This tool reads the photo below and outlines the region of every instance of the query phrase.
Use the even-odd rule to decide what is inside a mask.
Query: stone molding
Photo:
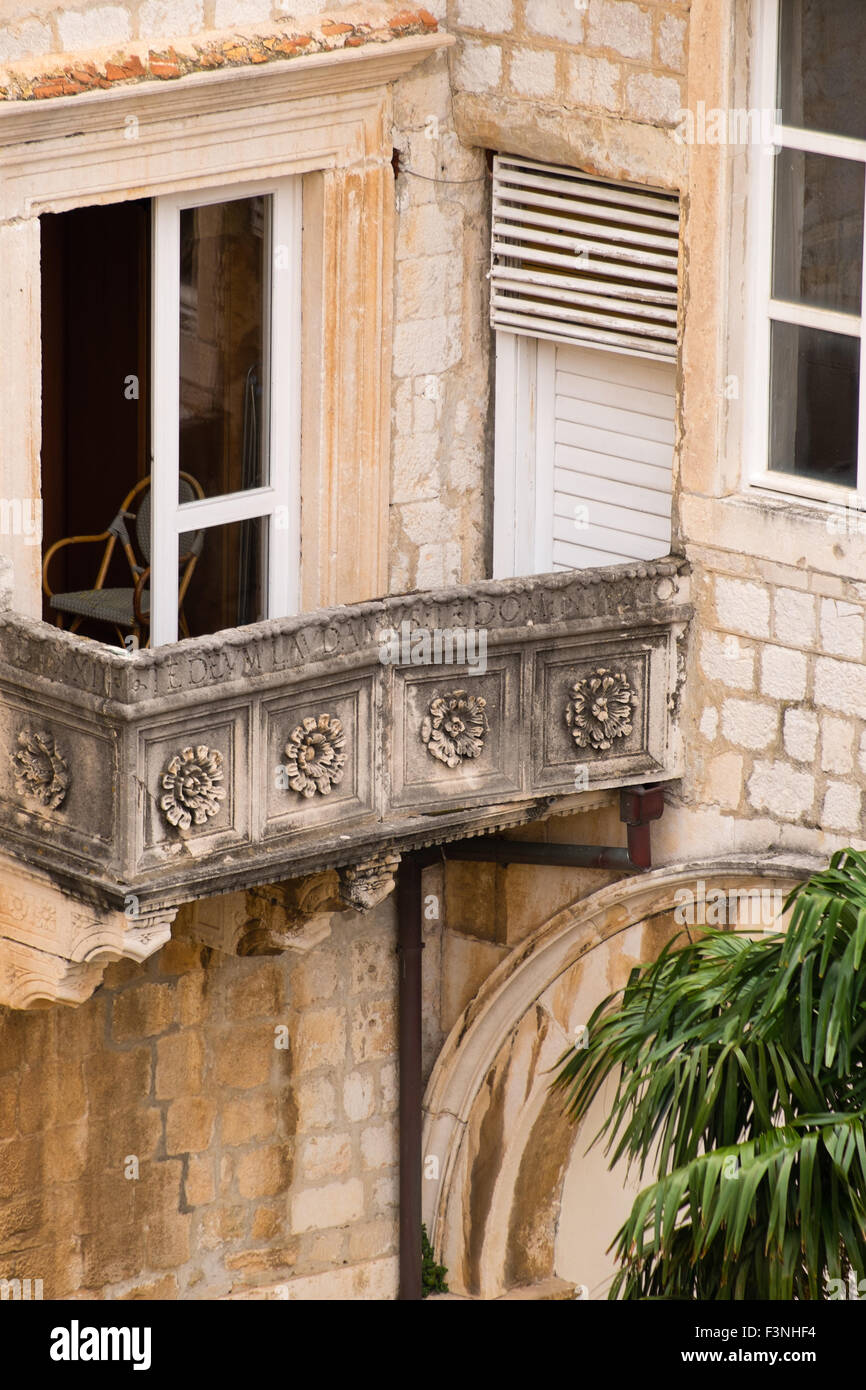
[[[424,630],[487,629],[490,643],[510,635],[523,639],[562,631],[572,619],[580,619],[581,630],[590,634],[614,627],[633,628],[644,618],[655,625],[688,617],[688,565],[681,559],[674,557],[653,562],[499,580],[321,608],[293,617],[271,620],[126,656],[117,648],[87,642],[19,612],[0,612],[0,663],[65,686],[104,702],[131,707],[164,697],[200,695],[253,678],[289,679],[315,665],[330,675],[364,659],[379,661],[380,633],[400,628],[403,622]]]
[[[401,856],[393,851],[385,851],[370,860],[359,864],[344,867],[339,870],[340,896],[346,906],[358,911],[368,911],[377,906],[395,889],[395,879]]]
[[[139,911],[136,901],[130,897],[127,912],[108,910],[74,898],[59,888],[47,874],[0,855],[0,1004],[21,1010],[56,1003],[76,1005],[87,999],[101,982],[106,964],[123,958],[142,963],[169,940],[175,910],[165,905]]]
[[[165,124],[192,120],[200,130],[210,130],[206,122],[215,121],[220,132],[254,129],[268,107],[268,127],[282,110],[289,131],[297,116],[314,117],[315,107],[327,106],[329,120],[337,117],[337,104],[322,103],[324,98],[346,98],[360,108],[370,102],[370,90],[392,83],[437,50],[454,45],[454,38],[443,32],[393,39],[388,43],[294,57],[291,61],[190,74],[171,84],[158,80],[52,99],[48,102],[9,102],[0,104],[0,146],[10,185],[0,199],[0,221],[48,210],[41,205],[48,192],[38,187],[20,203],[10,202],[15,187],[32,177],[34,160],[50,171],[59,142],[74,142],[75,150],[64,185],[70,197],[76,172],[80,171],[87,187],[89,172],[122,188],[134,163],[165,151]],[[105,162],[105,142],[117,141],[112,161],[121,167],[97,174],[96,165]],[[125,117],[132,115],[140,122],[137,140],[126,137]],[[168,170],[152,172],[146,184],[167,182],[172,177]],[[96,146],[87,147],[88,137],[101,137],[102,159]],[[287,108],[286,103],[309,102],[310,110]],[[232,170],[224,166],[217,181],[225,182]],[[341,140],[328,142],[339,147]]]
[[[331,871],[243,892],[232,893],[190,904],[178,933],[225,954],[252,955],[274,955],[289,950],[306,955],[330,935],[333,913],[344,909],[337,876]]]

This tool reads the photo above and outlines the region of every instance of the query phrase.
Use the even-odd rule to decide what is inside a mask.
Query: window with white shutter
[[[494,573],[497,577],[662,557],[669,551],[677,344],[679,207],[676,195],[613,182],[538,161],[500,155],[494,157],[491,282],[491,323],[496,332],[497,383]]]

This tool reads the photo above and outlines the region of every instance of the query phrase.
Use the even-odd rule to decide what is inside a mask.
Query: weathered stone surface
[[[330,912],[343,905],[370,910],[391,890],[400,851],[531,817],[539,797],[567,797],[582,789],[669,778],[680,770],[673,712],[678,681],[676,646],[690,615],[683,563],[665,560],[604,570],[501,581],[344,607],[123,657],[110,649],[10,613],[0,615],[0,734],[11,757],[0,761],[0,819],[22,857],[32,856],[81,896],[100,901],[88,921],[114,922],[115,954],[140,959],[164,940],[179,902],[243,884],[247,896],[231,894],[197,908],[197,939],[247,955],[310,950],[331,931]],[[577,747],[565,719],[579,683],[608,668],[628,684],[632,710],[623,736]],[[339,777],[306,793],[283,763],[294,731],[323,725],[339,731]],[[16,761],[24,707],[48,750],[62,747],[65,785],[49,807],[27,795]],[[80,984],[45,984],[46,997],[83,997],[98,979],[93,943],[67,944],[55,930],[42,938],[59,963],[64,952]],[[174,771],[195,762],[207,795],[187,808]],[[7,931],[9,965],[20,972],[30,937],[21,929]],[[269,881],[276,863],[284,880],[291,862],[295,883],[256,895],[250,885]],[[10,983],[2,996],[10,1000],[30,989]],[[387,776],[378,751],[384,740],[390,749]],[[452,738],[449,730],[459,714],[466,730]],[[133,784],[150,788],[150,797],[128,795]],[[109,800],[96,794],[102,783],[117,788]],[[332,877],[312,871],[340,867],[340,884]]]

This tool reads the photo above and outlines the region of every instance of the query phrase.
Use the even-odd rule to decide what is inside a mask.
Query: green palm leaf
[[[625,990],[602,1001],[588,1022],[589,1045],[561,1057],[555,1080],[570,1120],[580,1123],[607,1080],[615,1081],[615,1098],[591,1144],[603,1142],[611,1166],[620,1160],[655,1178],[636,1198],[629,1217],[612,1242],[619,1265],[610,1298],[822,1299],[827,1281],[866,1269],[866,853],[846,849],[834,855],[827,869],[797,887],[786,900],[792,914],[787,932],[756,937],[735,931],[707,931],[697,940],[680,937],[667,944],[654,962],[631,972]]]

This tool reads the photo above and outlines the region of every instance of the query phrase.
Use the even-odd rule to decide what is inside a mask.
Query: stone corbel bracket
[[[338,870],[340,884],[339,891],[343,903],[346,907],[359,911],[368,911],[379,905],[395,888],[395,879],[401,856],[396,851],[388,850],[360,864],[345,867]]]
[[[101,983],[106,964],[123,958],[141,962],[168,942],[176,909],[170,907],[148,908],[140,912],[132,899],[128,912],[97,907],[69,896],[44,873],[0,855],[0,1005],[20,1009],[43,1007],[56,1003],[76,1005],[85,1001]]]
[[[190,904],[184,911],[179,933],[225,954],[250,955],[273,955],[288,951],[306,954],[330,935],[333,913],[344,909],[335,871],[327,871],[245,892],[230,893]]]

